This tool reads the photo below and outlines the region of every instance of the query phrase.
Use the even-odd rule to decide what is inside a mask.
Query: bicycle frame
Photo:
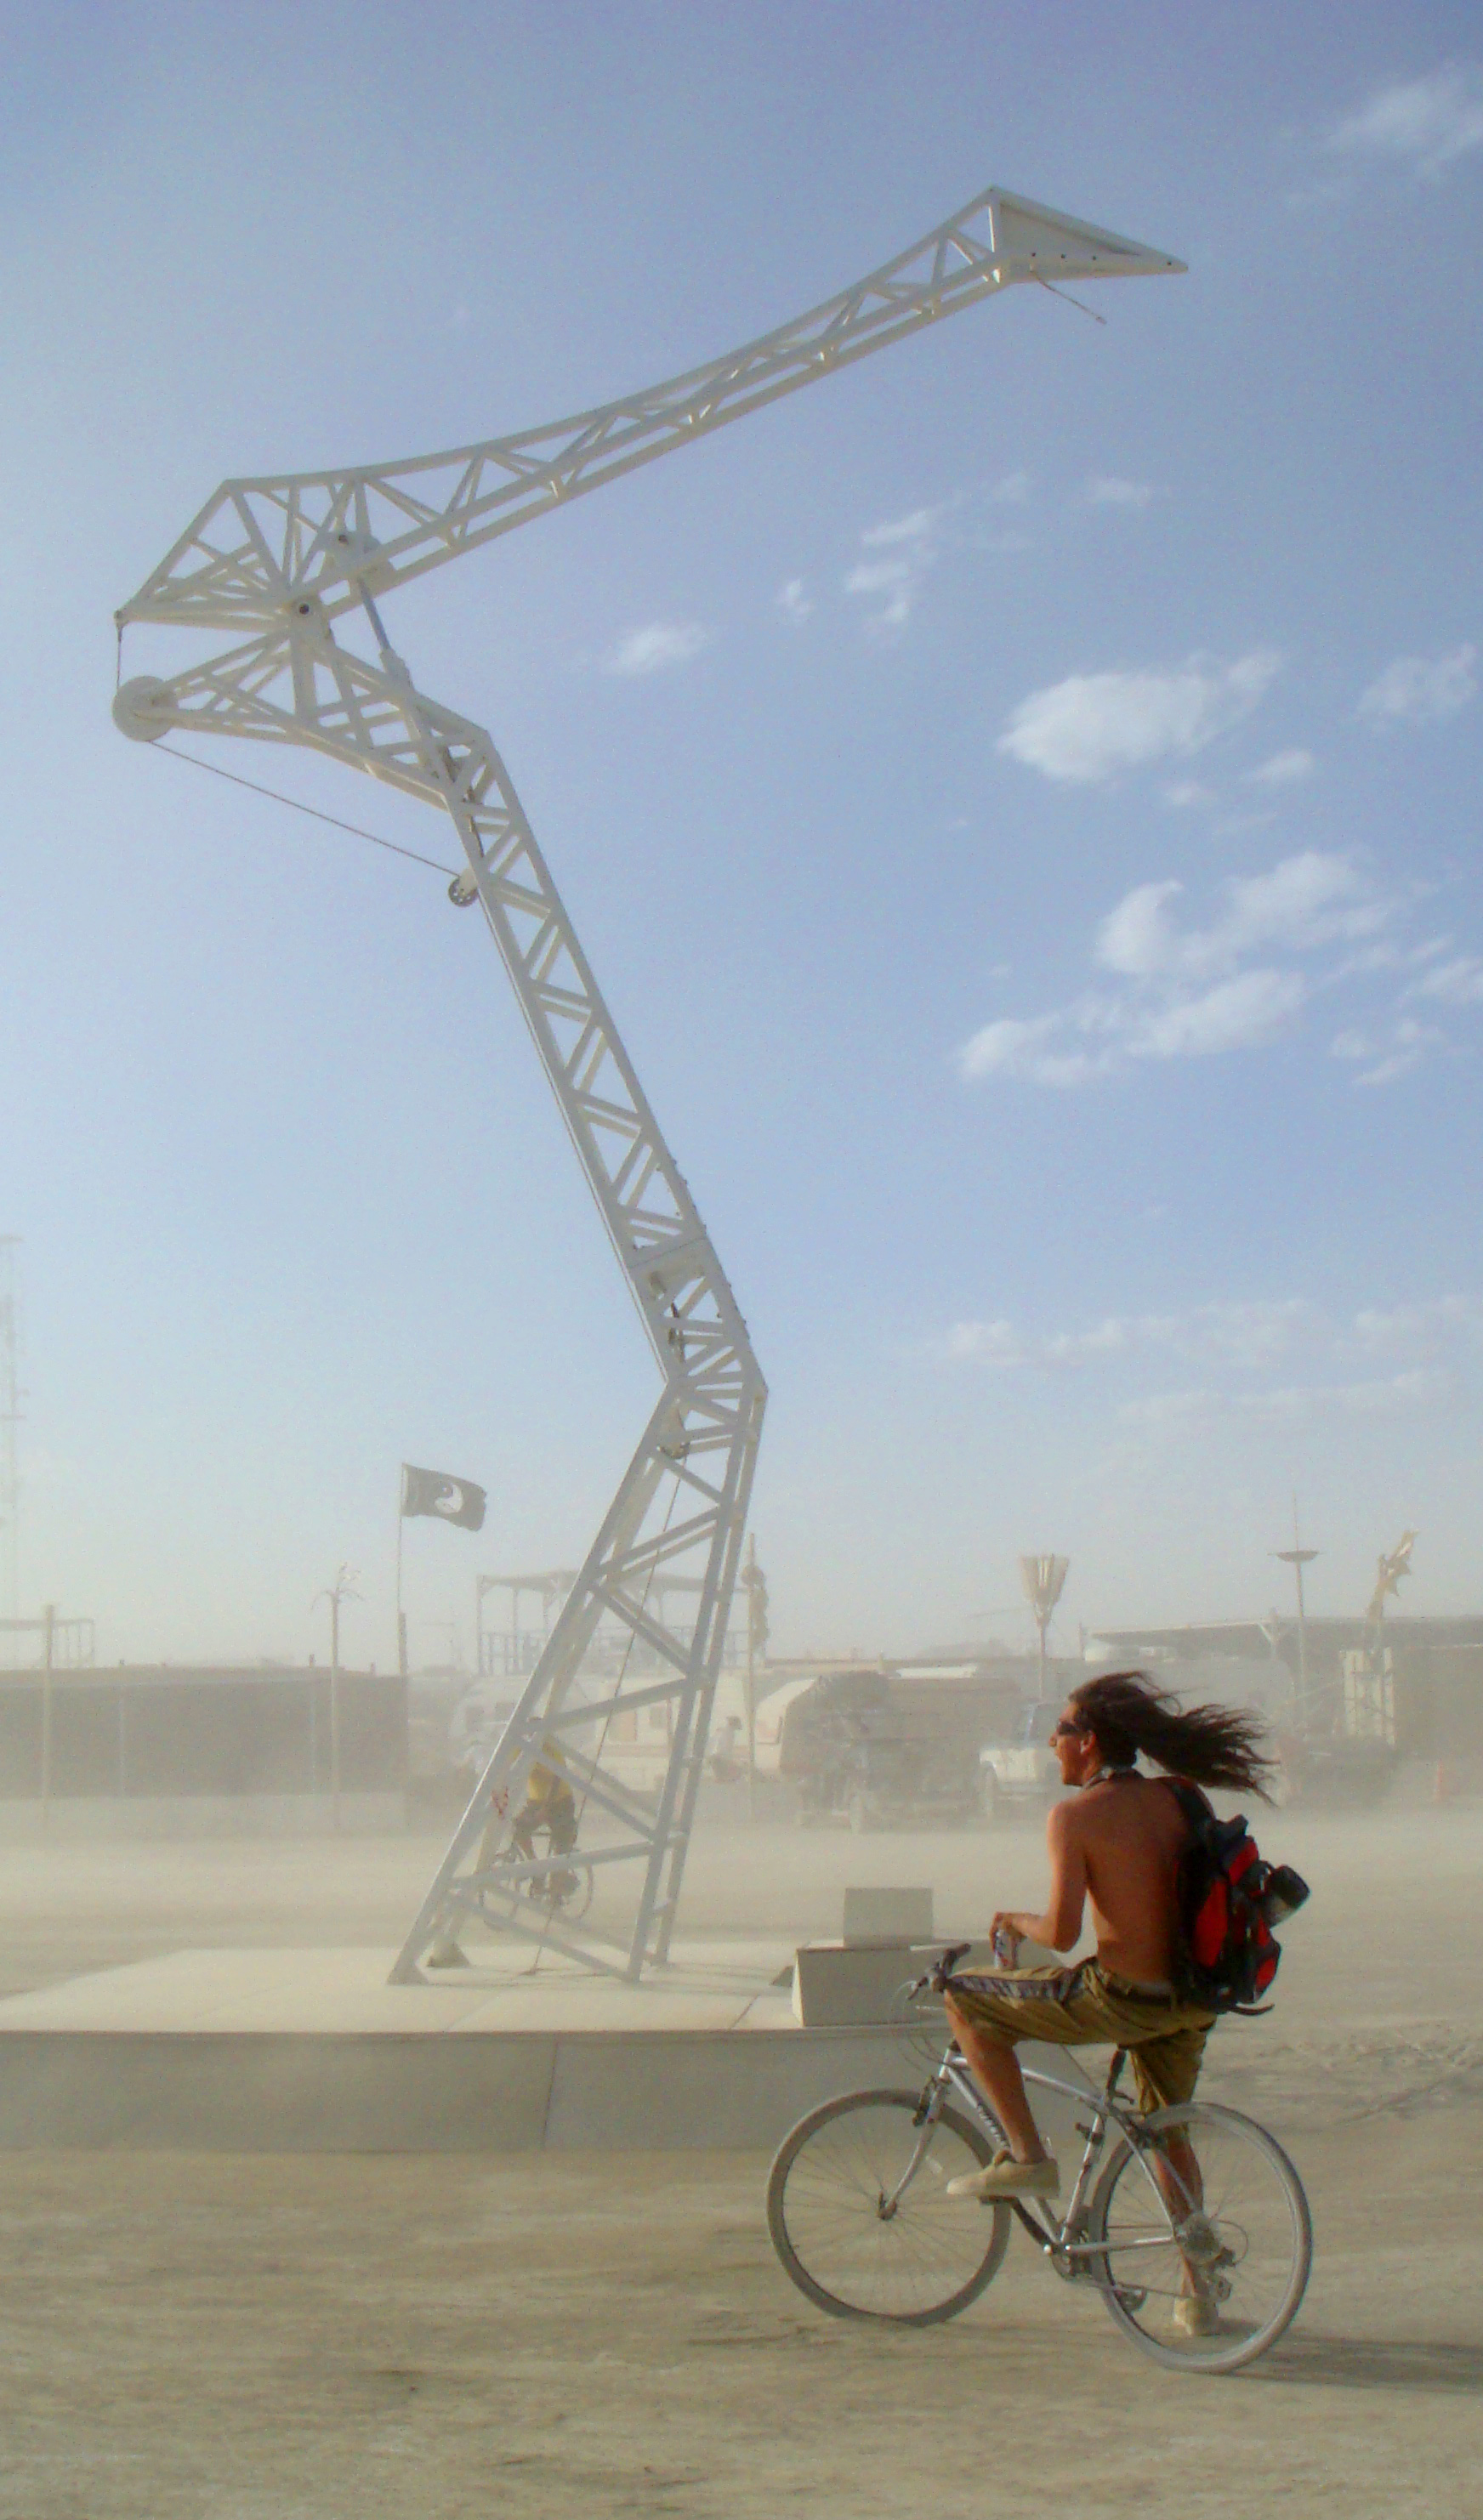
[[[1089,2270],[1080,2263],[1106,2256],[1105,2244],[1081,2237],[1090,2192],[1110,2125],[1116,2125],[1135,2155],[1168,2228],[1166,2234],[1120,2243],[1119,2258],[1132,2249],[1181,2249],[1182,2228],[1145,2156],[1157,2142],[1147,2135],[1143,2114],[1116,2096],[1116,2086],[1127,2051],[1115,2050],[1104,2085],[1100,2092],[1087,2080],[1074,2084],[1030,2069],[1024,2072],[1025,2084],[1089,2105],[1092,2123],[1076,2130],[1087,2138],[1071,2191],[1059,2221],[1042,2199],[1006,2199],[1035,2243],[1063,2276],[1096,2282]],[[918,2173],[950,2093],[1002,2143],[1006,2134],[954,2041],[922,2092],[919,2116],[921,2135],[905,2173],[879,2210],[889,2220]],[[1198,2213],[1198,2199],[1186,2195],[1188,2214]],[[1129,2287],[1103,2283],[1098,2289],[1123,2291]],[[1177,2176],[1165,2159],[1164,2176]]]

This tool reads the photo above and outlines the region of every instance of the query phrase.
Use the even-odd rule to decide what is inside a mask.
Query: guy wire
[[[1037,272],[1035,276],[1040,285],[1050,293],[1063,300],[1095,322],[1106,326],[1107,318],[1071,295],[1069,292],[1051,283]]]
[[[456,872],[417,852],[333,815],[196,756],[185,753],[161,742],[156,744],[155,749],[315,819],[451,878]]]

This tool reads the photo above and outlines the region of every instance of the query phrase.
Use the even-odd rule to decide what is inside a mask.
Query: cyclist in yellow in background
[[[521,1862],[538,1862],[534,1841],[538,1829],[548,1830],[548,1851],[553,1858],[565,1857],[575,1845],[578,1831],[577,1808],[561,1744],[548,1734],[528,1775],[525,1797],[511,1828],[510,1853]],[[578,1875],[559,1864],[525,1877],[524,1892],[530,1899],[558,1908],[578,1890]],[[492,1795],[477,1861],[478,1869],[485,1872],[496,1859],[501,1826],[509,1803],[503,1789]],[[428,1948],[427,1966],[442,1968],[469,1964],[454,1933],[445,1925]]]
[[[544,1827],[549,1833],[550,1852],[556,1857],[569,1853],[576,1841],[578,1824],[576,1804],[560,1742],[549,1734],[543,1742],[540,1756],[529,1771],[525,1800],[512,1826],[512,1846],[523,1860],[533,1860],[535,1830]],[[543,1895],[565,1895],[571,1877],[560,1871],[545,1876]]]

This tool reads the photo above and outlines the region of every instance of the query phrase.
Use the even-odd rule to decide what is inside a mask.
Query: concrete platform
[[[547,1954],[533,1974],[528,1946],[478,1946],[479,1965],[426,1987],[389,1987],[390,1949],[188,1951],[0,2001],[0,2149],[58,2146],[289,2152],[501,2152],[572,2148],[650,2149],[770,2146],[817,2099],[868,2083],[913,2083],[923,2069],[891,2033],[868,2029],[803,2030],[792,2017],[786,1945],[715,1943],[678,1946],[662,1978],[632,1988]]]

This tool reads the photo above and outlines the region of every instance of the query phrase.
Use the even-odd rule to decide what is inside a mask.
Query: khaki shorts
[[[1174,1997],[1143,1993],[1092,1960],[1073,1965],[954,1978],[950,1992],[962,2014],[994,2044],[1010,2048],[1023,2039],[1069,2046],[1106,2044],[1130,2050],[1140,2106],[1146,2111],[1186,2101],[1192,2095],[1213,2015]]]

